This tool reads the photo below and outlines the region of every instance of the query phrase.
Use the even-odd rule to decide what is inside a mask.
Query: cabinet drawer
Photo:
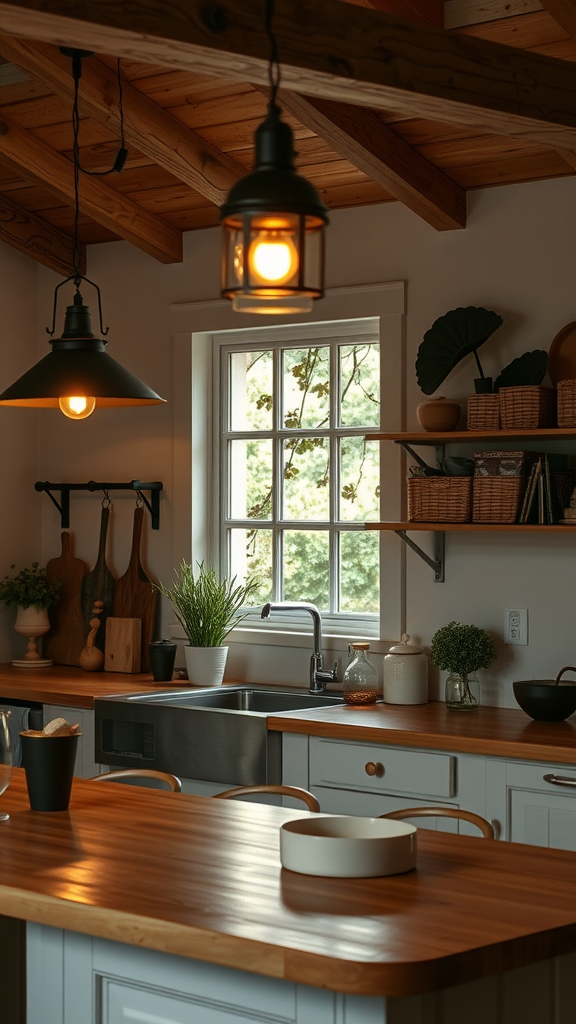
[[[336,787],[376,793],[393,793],[445,799],[455,795],[455,757],[448,754],[385,747],[367,744],[310,737],[310,785],[315,786]]]

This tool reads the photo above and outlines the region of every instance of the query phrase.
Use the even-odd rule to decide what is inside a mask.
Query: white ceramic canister
[[[383,690],[384,703],[408,705],[426,703],[428,699],[428,660],[423,648],[409,642],[410,638],[409,634],[403,634],[401,643],[391,647],[389,652],[384,659]]]

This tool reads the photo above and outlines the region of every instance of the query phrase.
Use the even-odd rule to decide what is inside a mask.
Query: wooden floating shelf
[[[463,523],[438,523],[410,522],[377,522],[365,524],[366,530],[381,531],[402,531],[453,532],[521,532],[554,533],[569,533],[576,532],[576,525],[552,524],[507,524],[467,522]]]
[[[454,442],[474,444],[488,442],[499,442],[503,443],[521,441],[555,440],[559,441],[576,439],[576,428],[548,428],[546,429],[531,429],[511,431],[499,430],[477,431],[427,432],[366,433],[366,440],[406,442],[408,443],[434,446]]]

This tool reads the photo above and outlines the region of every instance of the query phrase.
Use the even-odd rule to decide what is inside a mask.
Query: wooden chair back
[[[157,770],[149,769],[120,769],[105,773],[92,777],[92,781],[120,781],[131,778],[141,778],[154,779],[165,783],[172,792],[181,792],[182,787],[180,779],[169,773]]]
[[[265,784],[248,786],[238,787],[215,794],[213,798],[222,799],[229,799],[239,797],[247,796],[251,794],[277,794],[295,798],[304,802],[310,811],[315,812],[320,812],[320,805],[317,799],[311,792],[299,787],[281,785]]]
[[[494,828],[488,820],[475,813],[458,808],[446,807],[415,807],[395,810],[381,815],[378,817],[393,819],[404,819],[423,816],[450,817],[467,821],[478,827],[485,839],[495,839]]]

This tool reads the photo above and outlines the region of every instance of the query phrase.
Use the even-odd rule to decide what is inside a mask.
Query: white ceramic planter
[[[228,651],[228,646],[202,648],[185,645],[184,650],[186,666],[190,685],[205,687],[218,686],[222,684]]]
[[[47,609],[34,606],[25,609],[19,606],[14,628],[17,632],[28,639],[28,649],[23,659],[16,659],[11,662],[15,667],[28,667],[32,665],[36,668],[49,667],[54,663],[49,659],[43,659],[38,652],[35,640],[50,629],[50,624]]]

